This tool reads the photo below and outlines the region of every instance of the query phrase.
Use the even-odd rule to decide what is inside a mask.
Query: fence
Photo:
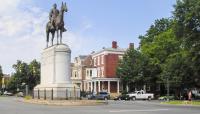
[[[74,87],[75,88],[51,88],[35,89],[33,92],[33,98],[36,99],[45,99],[43,100],[50,99],[52,100],[57,99],[64,99],[62,100],[66,99],[64,100],[73,99],[80,99],[80,89],[78,89]]]

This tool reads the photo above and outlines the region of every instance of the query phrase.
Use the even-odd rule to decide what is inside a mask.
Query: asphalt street
[[[200,114],[200,107],[186,106],[179,106],[163,105],[161,104],[157,101],[108,101],[108,105],[90,106],[57,106],[41,105],[25,103],[17,101],[17,98],[13,97],[0,97],[0,114],[123,114],[172,114]]]

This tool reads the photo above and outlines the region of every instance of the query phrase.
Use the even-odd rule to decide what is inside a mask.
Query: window
[[[101,70],[101,75],[103,78],[104,74],[104,67],[102,67]]]
[[[102,55],[101,58],[101,64],[104,64],[104,55]]]
[[[92,77],[92,70],[90,70],[90,77]]]
[[[119,60],[122,60],[124,58],[122,57],[124,56],[120,55],[118,56]]]
[[[98,65],[100,65],[100,58],[99,55],[97,61]]]
[[[77,77],[77,72],[75,70],[75,77]]]
[[[94,66],[96,66],[96,58],[94,58]]]
[[[101,76],[100,75],[100,73],[101,69],[99,68],[97,68],[97,77]]]

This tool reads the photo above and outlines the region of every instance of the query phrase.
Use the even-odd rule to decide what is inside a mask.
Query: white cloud
[[[9,12],[12,13],[9,11],[15,11],[19,5],[22,0],[4,0],[4,1],[0,3],[0,13],[4,13],[5,14]]]
[[[40,51],[43,47],[42,42],[45,41],[44,30],[45,24],[48,18],[48,12],[43,11],[39,8],[32,6],[26,7],[25,11],[23,7],[22,9],[20,5],[22,2],[22,0],[6,0],[6,1],[0,4],[0,14],[1,12],[0,21],[0,54],[1,52],[0,61],[0,66],[1,64],[5,73],[10,73],[10,72],[12,68],[12,64],[16,63],[16,59],[17,60],[29,61],[35,58],[39,59]],[[23,4],[27,3],[29,6],[29,2],[23,0]]]
[[[26,62],[30,62],[32,60],[36,58],[36,59],[40,60],[40,54],[42,50],[46,45],[45,43],[46,39],[45,32],[45,26],[48,20],[48,12],[45,11],[40,8],[36,7],[28,0],[7,0],[3,3],[0,3],[0,14],[1,12],[0,21],[0,41],[1,39],[0,46],[0,65],[2,65],[4,73],[11,73],[12,69],[12,65],[16,63],[16,60],[22,60]],[[85,46],[87,46],[91,43],[95,41],[92,40],[87,38],[84,38],[81,34],[82,32],[91,28],[92,24],[88,21],[83,21],[83,24],[81,28],[76,32],[72,32],[67,31],[67,32],[63,34],[63,42],[65,42],[69,45],[72,50],[73,55],[77,55],[85,51],[81,49]],[[23,8],[22,6],[23,3]]]

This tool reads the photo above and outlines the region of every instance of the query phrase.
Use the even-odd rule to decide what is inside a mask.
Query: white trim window
[[[86,70],[86,76],[89,77],[89,70]]]
[[[96,66],[96,58],[94,58],[94,66]]]
[[[100,65],[100,56],[97,57],[97,62],[98,64],[96,65]]]
[[[102,55],[101,58],[101,64],[104,64],[104,55]]]
[[[104,67],[101,67],[101,77],[104,77]]]
[[[92,70],[90,70],[90,77],[92,77]]]
[[[122,57],[124,56],[120,55],[118,56],[119,60],[122,60],[124,58]]]

